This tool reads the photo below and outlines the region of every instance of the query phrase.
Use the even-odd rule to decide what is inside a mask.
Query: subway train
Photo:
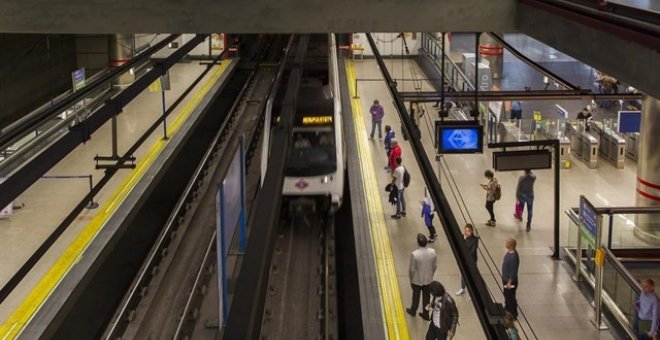
[[[283,202],[290,212],[299,212],[305,210],[335,212],[341,205],[345,178],[346,160],[346,146],[344,142],[338,74],[336,42],[334,34],[324,35],[310,35],[310,41],[303,68],[303,74],[297,100],[289,146],[283,189]],[[266,110],[261,166],[262,180],[265,175],[271,130],[277,119],[277,108],[270,103]]]

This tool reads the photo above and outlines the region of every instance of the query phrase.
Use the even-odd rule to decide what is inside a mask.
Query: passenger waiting
[[[299,149],[309,148],[311,147],[311,143],[310,142],[307,138],[303,137],[302,134],[296,134],[296,140],[294,143],[294,148]]]
[[[319,145],[322,146],[333,146],[334,144],[334,139],[332,133],[328,132],[321,133],[321,134],[319,138]]]

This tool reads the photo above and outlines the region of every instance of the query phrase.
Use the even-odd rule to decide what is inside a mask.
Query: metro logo
[[[301,179],[294,185],[298,188],[298,189],[303,190],[309,186],[309,185],[305,180]]]

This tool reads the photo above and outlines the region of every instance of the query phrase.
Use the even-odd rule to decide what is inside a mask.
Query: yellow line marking
[[[135,169],[123,180],[121,184],[112,194],[110,198],[70,245],[55,263],[0,328],[0,340],[15,339],[27,323],[41,306],[70,269],[76,263],[82,258],[83,253],[94,238],[148,169],[169,142],[159,139],[146,153],[137,164]],[[183,108],[167,129],[171,136],[174,135],[195,109],[231,63],[231,59],[222,63],[211,75],[201,88]]]
[[[376,262],[378,283],[379,284],[382,310],[384,316],[387,339],[409,339],[409,334],[403,308],[393,256],[379,189],[375,174],[370,144],[367,141],[367,132],[360,100],[354,97],[356,92],[354,63],[347,60],[346,69],[349,80],[349,94],[352,99],[353,117],[358,147],[358,156],[362,172],[364,191],[368,209],[368,216]]]

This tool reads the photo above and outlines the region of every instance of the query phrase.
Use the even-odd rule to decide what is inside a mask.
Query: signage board
[[[591,242],[596,243],[592,240],[595,240],[597,230],[597,226],[598,214],[594,206],[587,200],[585,196],[581,195],[579,205],[579,216],[583,226],[586,230],[591,238]]]
[[[618,132],[623,133],[627,133],[640,132],[641,124],[641,111],[618,111]]]
[[[564,109],[564,108],[557,104],[555,106],[555,112],[565,119],[568,119],[568,111]]]
[[[548,150],[524,150],[522,151],[511,151],[493,152],[493,168],[497,171],[515,171],[529,169],[531,170],[536,169],[550,169],[552,166],[552,153]]]
[[[85,87],[86,83],[85,70],[83,67],[72,72],[72,80],[73,90],[74,92],[79,90]]]

